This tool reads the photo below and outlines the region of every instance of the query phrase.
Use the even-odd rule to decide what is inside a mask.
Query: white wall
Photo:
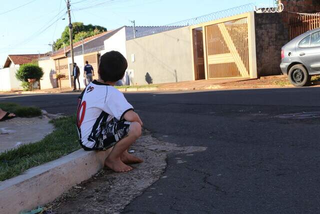
[[[10,72],[10,68],[6,68],[4,69],[0,69],[0,91],[10,91],[11,89]]]
[[[85,79],[83,75],[84,75],[84,59],[83,55],[78,55],[80,56],[75,56],[74,58],[74,62],[76,63],[80,70],[80,74],[79,78],[80,84],[80,88],[85,88],[85,84],[84,79]],[[72,60],[70,56],[68,59],[69,67],[72,62]],[[73,75],[73,70],[72,73]],[[78,85],[77,86],[78,88]]]
[[[11,90],[21,90],[23,89],[21,85],[23,83],[20,81],[16,78],[16,74],[20,67],[19,65],[15,65],[12,63],[11,62],[10,71],[10,76]]]
[[[120,52],[124,56],[126,57],[126,28],[123,28],[120,30],[109,38],[110,39],[105,40],[104,43],[105,50],[100,53],[103,54],[107,52],[112,51],[112,50]]]
[[[57,81],[55,77],[54,79],[54,74],[56,74],[55,65],[55,63],[53,59],[49,59],[45,60],[39,60],[38,64],[42,69],[44,73],[43,77],[41,78],[40,83],[41,89],[47,89],[56,88],[57,86]]]
[[[22,90],[21,81],[18,80],[15,75],[20,66],[19,65],[15,66],[12,63],[11,66],[9,68],[1,69],[0,70],[0,91],[7,91],[18,90]]]

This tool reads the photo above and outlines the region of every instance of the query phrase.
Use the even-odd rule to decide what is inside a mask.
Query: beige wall
[[[147,79],[150,83],[152,78],[152,84],[162,83],[188,81],[193,79],[192,56],[191,33],[189,27],[185,27],[179,29],[168,31],[161,33],[127,41],[127,50],[128,70],[133,71],[132,80],[133,84],[141,85],[148,84]],[[149,74],[149,78],[146,78],[147,74]]]
[[[55,76],[56,72],[55,67],[55,63],[53,59],[48,59],[44,60],[39,60],[38,64],[42,69],[44,73],[44,74],[40,81],[40,85],[41,89],[45,89],[56,88],[57,86],[57,82]]]

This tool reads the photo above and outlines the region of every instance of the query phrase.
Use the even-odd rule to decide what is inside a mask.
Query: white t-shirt
[[[91,136],[94,135],[99,128],[102,121],[109,121],[116,117],[117,120],[121,120],[124,114],[128,111],[133,109],[132,105],[127,101],[122,93],[118,90],[112,86],[101,83],[95,80],[89,84],[81,95],[78,106],[77,119],[77,125],[81,142],[85,147],[92,148],[96,143]]]

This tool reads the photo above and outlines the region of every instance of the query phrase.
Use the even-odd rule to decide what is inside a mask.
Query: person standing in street
[[[87,62],[89,61],[84,62],[87,64],[84,67],[84,74],[86,79],[85,84],[86,86],[91,83],[93,79],[94,71],[93,67]]]
[[[78,82],[79,88],[80,91],[80,83],[79,78],[80,74],[80,70],[76,63],[74,63],[73,73],[74,81],[74,87],[73,91],[76,91],[77,87],[76,86],[76,82]]]

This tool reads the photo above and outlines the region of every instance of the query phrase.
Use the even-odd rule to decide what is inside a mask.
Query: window
[[[320,30],[319,32],[313,33],[311,36],[311,44],[310,42],[311,46],[320,46]]]
[[[301,41],[300,40],[299,47],[303,48],[304,47],[309,47],[310,45],[310,35],[306,37]]]

